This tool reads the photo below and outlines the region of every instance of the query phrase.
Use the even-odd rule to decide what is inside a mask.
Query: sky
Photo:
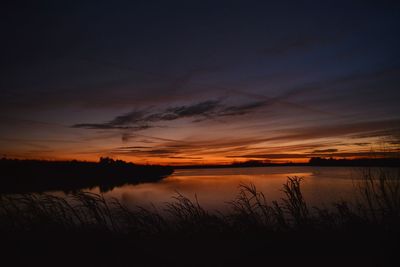
[[[275,162],[301,162],[315,156],[349,158],[395,153],[399,151],[400,141],[400,4],[396,1],[118,1],[12,1],[1,8],[0,27],[2,35],[0,69],[0,156],[11,158],[96,161],[103,156],[140,163],[160,164],[221,164],[250,160],[265,160]]]

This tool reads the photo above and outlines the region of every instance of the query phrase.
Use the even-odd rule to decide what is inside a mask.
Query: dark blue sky
[[[184,1],[180,2],[166,1],[28,1],[16,1],[4,5],[1,12],[2,52],[1,67],[0,132],[1,154],[12,157],[69,158],[92,159],[105,155],[138,161],[179,163],[255,159],[303,159],[313,155],[362,156],[383,146],[393,151],[398,146],[400,122],[399,88],[400,76],[400,5],[395,1]]]

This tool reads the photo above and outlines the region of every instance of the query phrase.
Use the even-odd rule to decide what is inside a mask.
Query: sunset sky
[[[399,151],[400,136],[400,5],[393,1],[306,1],[183,1],[66,1],[14,2],[0,10],[1,46],[0,157],[19,158],[96,160],[104,156],[142,163],[183,164],[226,163],[245,160],[304,161],[313,156],[334,157],[364,157],[376,153]]]

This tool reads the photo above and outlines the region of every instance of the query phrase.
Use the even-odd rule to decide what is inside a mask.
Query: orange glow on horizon
[[[141,138],[135,140],[122,142],[119,138],[113,137],[105,142],[100,142],[96,139],[87,139],[89,141],[65,143],[59,142],[55,143],[47,142],[38,143],[37,146],[46,146],[53,149],[39,150],[28,150],[23,142],[2,151],[2,157],[22,159],[58,160],[73,160],[97,162],[101,156],[141,164],[184,165],[228,165],[234,163],[240,163],[248,161],[262,161],[274,163],[307,163],[311,157],[315,157],[341,159],[341,158],[352,159],[374,157],[391,157],[399,154],[400,150],[393,144],[382,145],[381,139],[375,137],[358,139],[335,137],[300,140],[296,137],[286,140],[268,141],[271,137],[256,139],[244,136],[237,137],[233,136],[224,138],[213,136],[185,138],[176,133],[165,137],[149,139]]]
[[[278,158],[274,159],[246,158],[242,158],[228,159],[224,157],[209,157],[194,161],[186,160],[181,160],[166,158],[151,158],[147,159],[141,158],[137,158],[130,156],[118,156],[100,155],[96,156],[92,155],[80,156],[73,155],[47,156],[43,155],[39,157],[31,157],[21,156],[7,157],[10,158],[19,159],[38,160],[61,161],[69,161],[76,160],[90,162],[98,162],[101,157],[110,157],[116,160],[121,160],[138,164],[161,165],[181,166],[188,165],[196,165],[200,166],[205,165],[228,165],[236,163],[242,163],[250,161],[256,161],[273,164],[302,163],[308,163],[311,157],[305,155],[303,158]],[[345,159],[353,160],[351,159],[376,158],[382,158],[382,156],[369,157],[361,156],[339,157],[325,155],[320,158]]]

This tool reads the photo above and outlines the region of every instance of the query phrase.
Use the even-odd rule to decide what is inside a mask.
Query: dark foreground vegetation
[[[0,193],[20,193],[41,192],[58,190],[68,192],[84,189],[89,189],[98,186],[102,192],[108,191],[117,186],[121,186],[125,184],[135,184],[145,182],[155,182],[173,173],[173,168],[164,166],[154,165],[139,165],[118,160],[113,160],[109,158],[101,158],[99,162],[63,161],[18,160],[4,159],[0,159]]]
[[[351,203],[341,201],[325,207],[310,207],[303,198],[301,190],[301,178],[289,177],[282,189],[285,195],[283,199],[271,202],[252,185],[240,185],[237,197],[229,203],[231,210],[224,214],[204,210],[196,199],[192,200],[178,193],[161,214],[155,209],[136,208],[132,210],[115,200],[106,200],[103,196],[85,192],[73,193],[66,199],[47,194],[1,195],[0,200],[0,226],[2,262],[11,261],[14,265],[30,265],[103,266],[299,266],[398,266],[399,261],[400,213],[400,173],[389,175],[386,171],[366,170],[363,181],[357,184],[359,191],[359,201]]]

